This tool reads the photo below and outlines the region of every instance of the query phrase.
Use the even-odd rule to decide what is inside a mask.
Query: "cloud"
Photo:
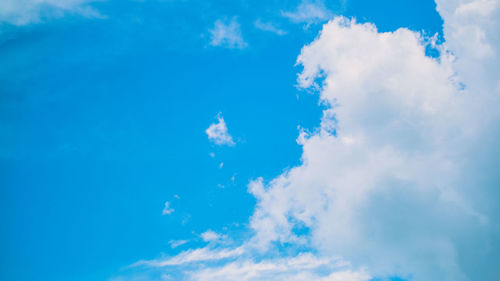
[[[216,123],[211,124],[205,131],[208,136],[209,140],[217,145],[226,145],[231,146],[235,145],[235,144],[232,137],[228,132],[228,130],[225,122],[221,113],[220,112],[217,116],[217,118],[218,122]]]
[[[296,23],[305,23],[308,25],[327,21],[333,17],[333,13],[327,8],[322,0],[318,0],[314,1],[310,0],[302,0],[296,10],[292,12],[282,12],[282,15],[287,18]]]
[[[81,16],[95,18],[102,18],[103,16],[97,11],[91,7],[90,2],[96,2],[96,0],[4,0],[0,2],[0,23],[6,23],[20,26],[32,23],[38,23],[50,18],[58,18],[68,14],[77,14]]]
[[[364,270],[354,271],[348,269],[349,264],[338,258],[318,257],[310,253],[303,253],[290,257],[269,257],[257,260],[245,255],[247,251],[243,247],[235,248],[204,248],[186,251],[174,257],[156,260],[137,262],[134,267],[144,266],[148,268],[164,268],[167,273],[175,275],[176,280],[219,281],[226,281],[238,280],[247,281],[280,280],[307,281],[311,280],[328,281],[366,281],[372,279]],[[121,280],[134,280],[125,278]]]
[[[340,261],[335,259],[322,259],[308,253],[306,254],[301,254],[295,257],[285,258],[267,259],[259,261],[255,261],[250,259],[241,259],[229,262],[217,267],[210,267],[192,272],[191,273],[188,280],[196,280],[200,281],[209,280],[226,281],[238,280],[247,281],[251,280],[255,281],[260,280],[283,280],[306,281],[312,280],[325,281],[363,281],[371,279],[369,275],[363,271],[355,272],[342,268],[344,264]]]
[[[185,244],[189,242],[188,240],[172,240],[168,242],[171,247],[172,248],[176,248]]]
[[[500,115],[496,107],[500,102],[498,13],[498,4],[493,1],[470,1],[465,4],[455,1],[438,1],[438,8],[445,21],[445,45],[437,47],[441,53],[439,60],[425,56],[426,40],[418,33],[403,29],[387,33],[379,33],[373,24],[359,24],[340,16],[324,26],[319,38],[304,48],[297,61],[304,67],[298,79],[300,87],[318,89],[321,101],[326,105],[320,127],[314,132],[302,132],[298,140],[303,147],[302,164],[265,183],[261,178],[249,184],[249,191],[259,200],[250,224],[256,234],[252,242],[265,251],[275,243],[305,243],[325,255],[339,255],[357,265],[366,265],[370,273],[376,276],[398,275],[411,277],[415,280],[494,280],[500,273],[497,253],[500,248],[499,217],[499,159]],[[298,228],[309,230],[303,235],[296,234]]]
[[[229,48],[243,49],[248,45],[243,39],[240,25],[237,21],[235,16],[229,21],[219,19],[215,21],[213,28],[209,30],[210,36],[210,45],[215,46],[219,46]]]
[[[274,33],[278,35],[285,35],[286,33],[287,32],[281,29],[280,29],[270,22],[263,22],[259,19],[258,19],[254,22],[254,26],[258,29],[265,31]]]
[[[239,255],[243,254],[243,247],[231,248],[214,249],[207,247],[204,248],[194,249],[190,249],[182,252],[177,256],[161,259],[149,260],[145,260],[137,262],[132,266],[140,266],[142,265],[152,267],[157,267],[176,266],[189,264],[197,262],[204,262],[225,259],[239,256]]]
[[[207,230],[207,231],[201,234],[201,237],[203,241],[207,242],[216,241],[222,238],[223,237],[219,234],[211,230]]]
[[[475,1],[437,0],[437,7],[444,20],[445,44],[437,46],[419,33],[404,29],[382,33],[373,25],[339,17],[324,25],[319,37],[303,48],[297,62],[304,68],[298,77],[299,87],[316,90],[325,107],[319,126],[311,132],[301,131],[297,140],[303,149],[301,164],[270,180],[257,179],[248,184],[248,190],[258,200],[250,221],[251,235],[242,245],[227,248],[209,247],[188,250],[168,259],[141,262],[149,267],[178,266],[172,270],[185,274],[179,280],[363,280],[396,276],[418,281],[451,280],[496,280],[500,274],[498,254],[500,250],[500,189],[500,127],[500,74],[499,5],[497,1],[479,0]],[[439,59],[425,56],[427,47],[435,47],[440,53]],[[303,252],[296,255],[286,254],[292,251]]]
[[[172,214],[175,210],[174,209],[170,207],[170,202],[168,201],[166,201],[164,205],[164,208],[162,212],[162,215],[168,215]]]

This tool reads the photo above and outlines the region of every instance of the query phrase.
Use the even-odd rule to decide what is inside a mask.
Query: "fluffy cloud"
[[[95,2],[97,0],[4,0],[0,2],[0,23],[6,23],[16,25],[24,25],[43,21],[44,19],[61,17],[67,14],[78,14],[87,17],[103,17],[88,4],[91,2]]]
[[[303,69],[298,78],[299,87],[316,89],[325,108],[319,127],[312,132],[301,131],[297,142],[303,147],[302,164],[269,181],[258,179],[249,183],[248,190],[257,198],[257,205],[249,224],[254,235],[242,245],[231,248],[203,248],[184,252],[165,261],[145,262],[148,266],[181,265],[180,261],[219,261],[183,270],[186,280],[369,280],[370,276],[383,277],[398,275],[413,280],[497,280],[500,275],[499,253],[500,249],[500,189],[500,127],[500,76],[499,6],[498,1],[479,0],[473,1],[439,0],[437,7],[444,20],[445,43],[438,46],[418,33],[405,29],[380,34],[373,24],[360,24],[340,16],[326,24],[317,40],[303,48],[298,60]],[[257,258],[261,253],[275,253],[283,250],[284,245],[312,251],[291,257]],[[426,47],[436,47],[441,55],[437,58],[426,57]],[[339,268],[332,258],[338,256],[351,263]],[[307,260],[304,267],[297,265],[296,258]],[[326,268],[319,261],[328,260]]]
[[[302,0],[302,1],[294,12],[282,12],[282,15],[287,18],[296,23],[305,23],[309,25],[315,23],[323,22],[328,20],[333,17],[333,13],[327,8],[322,0],[310,1],[312,0]]]
[[[222,114],[219,113],[217,117],[218,121],[217,123],[214,123],[209,126],[205,131],[210,141],[211,141],[217,145],[227,145],[231,146],[235,144],[232,137],[228,132],[228,130],[225,122],[223,118]]]
[[[210,34],[210,45],[215,46],[219,46],[229,48],[244,49],[248,44],[244,40],[242,34],[240,25],[234,16],[230,21],[225,21],[221,19],[216,20],[213,28],[209,30]]]
[[[359,24],[344,18],[337,18],[324,26],[320,37],[302,50],[297,62],[304,67],[298,79],[300,87],[319,89],[321,101],[329,107],[324,111],[320,127],[314,133],[302,132],[298,141],[303,147],[302,163],[266,184],[260,179],[250,184],[249,191],[258,198],[258,205],[250,223],[256,234],[252,243],[265,250],[275,241],[306,244],[326,255],[339,255],[358,265],[366,265],[372,274],[379,276],[393,275],[412,276],[414,280],[493,280],[500,276],[498,255],[500,237],[498,229],[499,171],[499,104],[498,35],[498,5],[496,1],[438,1],[438,7],[445,21],[446,45],[437,46],[442,54],[438,60],[425,56],[426,41],[420,34],[404,29],[380,34],[372,24]],[[306,235],[297,235],[295,229],[309,229]]]

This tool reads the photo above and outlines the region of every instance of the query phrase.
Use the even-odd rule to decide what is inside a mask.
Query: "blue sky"
[[[0,5],[0,201],[0,280],[204,280],[196,270],[264,260],[272,264],[288,264],[298,256],[314,264],[329,261],[308,274],[304,280],[328,276],[333,280],[433,280],[475,280],[492,280],[500,275],[494,252],[499,249],[495,188],[498,184],[497,115],[492,105],[498,101],[497,36],[493,31],[499,26],[497,1],[441,1],[439,13],[433,1],[201,1],[187,0],[103,1],[6,1]],[[237,249],[237,260],[232,256],[201,265],[183,260],[197,249],[205,249],[208,255]],[[332,192],[340,194],[338,199],[326,199],[324,210],[335,210],[345,201],[350,208],[324,213],[313,206]],[[246,280],[278,280],[301,273],[284,270]],[[353,191],[352,186],[367,186],[362,201],[335,189],[337,185]],[[356,150],[373,157],[364,158],[334,143],[355,144],[370,139]],[[344,259],[342,276],[337,277],[332,256]],[[154,261],[169,261],[169,257],[184,261],[174,265],[158,266]],[[380,97],[355,99],[344,93],[360,97],[373,89]],[[456,97],[462,92],[482,94],[465,101]],[[406,246],[427,241],[421,253]],[[468,259],[491,260],[479,267]],[[433,233],[419,230],[445,224]],[[220,124],[218,132],[206,131],[212,124]],[[381,57],[381,61],[369,66],[370,57]],[[361,182],[349,181],[357,177],[378,183]],[[211,280],[225,280],[214,271]],[[379,249],[399,248],[402,254]],[[471,195],[473,181],[481,186]],[[329,166],[332,172],[311,170]],[[422,167],[430,166],[439,179]],[[335,228],[353,228],[344,234]],[[449,255],[459,258],[446,264]],[[409,120],[416,125],[398,126]],[[408,94],[400,99],[392,92]],[[397,170],[405,162],[408,170]],[[378,165],[362,166],[372,160]],[[440,145],[447,139],[449,147]]]

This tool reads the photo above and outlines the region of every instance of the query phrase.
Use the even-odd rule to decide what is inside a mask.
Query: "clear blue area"
[[[92,5],[108,19],[88,19],[73,15],[21,27],[1,25],[0,56],[0,279],[5,281],[44,280],[106,280],[122,268],[140,259],[157,257],[161,252],[173,255],[184,248],[171,249],[167,241],[178,239],[196,239],[196,235],[208,229],[243,228],[252,212],[255,201],[246,191],[247,182],[260,176],[270,179],[286,168],[299,164],[301,149],[295,141],[298,134],[297,126],[312,128],[318,125],[321,112],[317,97],[296,89],[296,75],[301,69],[294,65],[301,48],[316,37],[321,26],[316,24],[306,30],[282,17],[279,12],[294,10],[300,1],[116,1],[110,0]],[[381,31],[391,31],[401,27],[424,31],[428,34],[441,33],[442,22],[432,1],[396,1],[348,0],[345,5],[330,0],[325,4],[336,13],[356,18],[362,22],[374,22]],[[217,18],[237,16],[248,47],[242,50],[209,46],[209,30]],[[210,144],[204,131],[214,120],[218,112],[222,112],[231,134],[238,143],[233,147],[218,147]],[[273,22],[289,34],[280,36],[254,28],[253,23],[257,18]],[[175,213],[162,217],[163,203],[169,200]]]

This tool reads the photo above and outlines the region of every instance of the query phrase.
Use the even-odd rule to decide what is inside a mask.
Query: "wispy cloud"
[[[298,6],[295,11],[292,12],[282,11],[282,15],[287,18],[296,23],[304,23],[308,25],[323,22],[333,18],[333,12],[328,9],[322,0],[303,0]]]
[[[207,135],[209,140],[217,145],[226,145],[231,146],[235,145],[235,141],[234,143],[232,136],[228,133],[228,129],[221,113],[220,112],[217,116],[217,118],[218,122],[216,123],[211,124],[205,131]]]
[[[103,16],[89,4],[92,2],[96,2],[98,0],[2,0],[0,3],[0,23],[6,23],[20,26],[29,24],[42,22],[51,18],[59,18],[71,14],[76,14],[84,17],[97,18],[103,18]]]
[[[214,46],[218,46],[228,48],[243,49],[248,45],[243,38],[240,25],[237,21],[236,17],[234,17],[228,21],[223,19],[219,19],[215,21],[213,28],[209,30],[210,36],[210,45]]]
[[[190,249],[186,251],[182,252],[176,256],[162,259],[150,260],[145,260],[137,262],[132,266],[138,266],[143,265],[153,267],[162,267],[178,265],[183,265],[198,262],[214,261],[229,258],[236,257],[244,253],[243,247],[233,248],[229,248],[215,249],[207,247],[203,248],[195,249]]]
[[[235,248],[203,248],[185,251],[176,256],[168,258],[146,261],[141,261],[133,265],[133,267],[143,266],[160,270],[164,268],[165,273],[174,274],[178,280],[216,281],[230,281],[237,280],[248,281],[281,280],[304,281],[316,280],[323,281],[368,281],[372,277],[362,269],[353,272],[348,263],[337,257],[320,257],[311,253],[301,253],[295,256],[281,257],[271,257],[256,259],[251,258],[245,245]]]
[[[168,242],[171,247],[172,248],[176,248],[185,244],[189,242],[189,240],[172,240]]]
[[[212,242],[221,240],[226,238],[226,236],[221,234],[219,234],[211,230],[208,230],[206,231],[200,235],[203,241],[208,242]]]
[[[244,281],[283,280],[306,281],[314,280],[325,281],[366,281],[372,279],[366,272],[362,271],[355,272],[345,268],[345,263],[337,259],[319,258],[309,253],[304,253],[294,257],[284,258],[265,259],[258,261],[247,258],[231,261],[219,266],[204,268],[189,273],[190,280],[207,281],[211,280],[226,281],[240,280]]]
[[[260,20],[262,19],[256,19],[258,20],[254,21],[254,26],[258,29],[265,31],[274,33],[278,35],[285,35],[287,32],[277,27],[271,22],[264,22]]]
[[[167,200],[164,204],[164,208],[162,212],[162,215],[168,215],[172,214],[175,210],[174,209],[170,207],[170,202],[168,201]]]

